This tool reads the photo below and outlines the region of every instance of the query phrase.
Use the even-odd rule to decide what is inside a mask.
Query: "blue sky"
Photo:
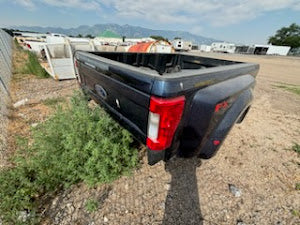
[[[184,30],[195,34],[238,43],[266,43],[268,37],[276,32],[275,31],[283,26],[287,26],[294,22],[300,24],[300,0],[179,0],[175,1],[171,0],[62,0],[0,0],[0,27],[4,27],[24,25],[35,26],[55,26],[67,28],[74,27],[81,25],[92,25],[100,23],[116,23],[121,25],[126,24],[135,25],[155,29]]]

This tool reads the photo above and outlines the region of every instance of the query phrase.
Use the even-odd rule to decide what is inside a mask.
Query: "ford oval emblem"
[[[104,88],[100,85],[96,84],[95,87],[95,89],[97,93],[101,98],[106,99],[107,98],[107,94]]]

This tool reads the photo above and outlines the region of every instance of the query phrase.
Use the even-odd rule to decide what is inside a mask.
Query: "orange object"
[[[139,52],[144,53],[149,52],[150,47],[155,43],[153,40],[152,42],[140,43],[137,44],[130,47],[128,51],[129,52]]]

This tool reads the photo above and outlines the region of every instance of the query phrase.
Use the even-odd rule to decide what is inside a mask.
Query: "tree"
[[[168,39],[158,35],[153,35],[149,37],[152,38],[156,40],[160,40],[167,41],[168,43]]]
[[[13,32],[17,30],[15,30],[6,28],[2,28],[3,30],[11,36],[13,36]]]
[[[78,34],[77,37],[80,38],[83,36],[80,34]]]
[[[95,37],[90,34],[88,34],[84,36],[86,37],[84,38],[90,38],[91,39]]]
[[[295,48],[300,47],[300,26],[295,23],[293,23],[288,27],[284,27],[278,30],[274,36],[269,37],[268,43],[270,44],[277,45],[289,46],[293,48]]]

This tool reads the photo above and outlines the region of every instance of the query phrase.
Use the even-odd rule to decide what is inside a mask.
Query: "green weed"
[[[33,53],[29,51],[26,51],[28,55],[28,60],[25,65],[23,73],[31,74],[35,75],[40,78],[48,78],[49,76],[49,75],[44,68],[42,68],[40,64],[36,55],[36,54]]]
[[[300,145],[296,143],[294,143],[293,147],[292,145],[292,150],[296,152],[296,154],[297,152],[299,156],[300,154]]]
[[[98,209],[99,205],[97,200],[93,199],[88,199],[85,205],[85,207],[86,211],[90,213],[94,212]]]
[[[291,213],[292,215],[300,218],[300,212],[299,211],[294,209],[294,210],[291,211]]]
[[[62,97],[55,97],[57,98],[52,98],[46,99],[43,101],[43,105],[44,104],[48,106],[52,106],[50,107],[54,106],[58,105],[58,104],[66,102],[66,99]]]
[[[138,154],[130,134],[107,115],[106,112],[99,107],[89,108],[87,103],[82,94],[77,94],[71,98],[71,102],[66,109],[58,108],[55,114],[46,121],[40,124],[32,130],[32,141],[27,141],[23,139],[19,139],[20,149],[14,158],[13,162],[15,166],[0,171],[0,217],[3,224],[36,224],[39,220],[39,213],[42,206],[41,200],[60,190],[65,189],[76,183],[83,182],[91,186],[112,181],[123,175],[129,174],[137,165],[138,161]],[[26,222],[20,220],[20,212],[27,212]],[[88,209],[94,209],[94,205],[90,203]]]

